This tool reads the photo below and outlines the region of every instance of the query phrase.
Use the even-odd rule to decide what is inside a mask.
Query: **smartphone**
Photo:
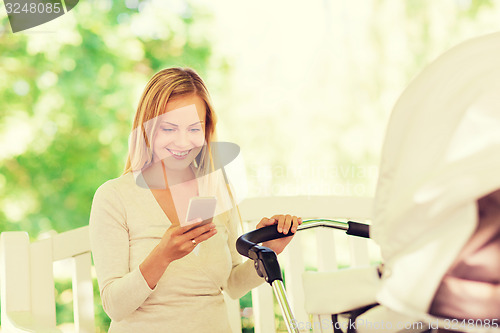
[[[217,200],[216,197],[194,197],[190,199],[188,207],[188,211],[186,216],[186,220],[180,226],[186,226],[190,224],[189,222],[197,218],[201,218],[202,222],[199,226],[207,224],[211,222],[214,216],[216,207]]]

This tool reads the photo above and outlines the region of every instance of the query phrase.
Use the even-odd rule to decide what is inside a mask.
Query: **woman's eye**
[[[189,130],[192,132],[198,132],[202,130],[198,128],[197,128],[193,128]]]
[[[176,129],[170,128],[163,128],[162,130],[166,132],[172,132]]]

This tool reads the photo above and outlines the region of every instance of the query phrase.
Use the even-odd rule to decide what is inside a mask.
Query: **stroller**
[[[372,238],[381,248],[384,266],[381,276],[381,284],[377,294],[377,301],[383,307],[428,323],[438,323],[422,329],[430,332],[438,327],[465,332],[498,332],[500,323],[477,321],[469,325],[447,325],[452,319],[428,315],[429,307],[444,276],[478,225],[477,200],[500,188],[500,37],[500,33],[493,33],[463,43],[442,55],[413,80],[396,103],[389,122],[381,159],[379,180],[376,192],[372,225],[368,226],[354,222],[345,223],[329,220],[306,220],[298,230],[320,226],[345,230],[352,235]],[[289,332],[298,332],[284,290],[276,254],[257,243],[283,236],[268,226],[243,235],[236,243],[239,253],[254,260],[257,271],[271,284],[282,310]],[[366,304],[367,308],[360,309],[361,317],[376,313],[380,307],[368,308],[372,304]],[[347,332],[356,332],[354,328]]]

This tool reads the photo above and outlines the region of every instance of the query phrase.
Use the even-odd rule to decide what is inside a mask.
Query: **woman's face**
[[[181,170],[187,168],[201,150],[205,142],[205,125],[206,109],[204,100],[194,94],[192,95],[182,96],[171,100],[167,103],[166,112],[158,118],[160,122],[153,141],[153,162],[164,161],[166,168],[176,170]]]

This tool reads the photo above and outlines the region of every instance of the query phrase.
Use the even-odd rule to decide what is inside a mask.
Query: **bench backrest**
[[[1,307],[2,330],[6,332],[22,332],[29,331],[60,332],[56,327],[56,312],[54,286],[53,263],[57,261],[70,258],[73,263],[73,307],[75,328],[76,332],[87,333],[95,332],[93,289],[91,271],[91,256],[88,227],[83,227],[54,235],[31,243],[27,232],[3,232],[0,236],[0,258]]]

